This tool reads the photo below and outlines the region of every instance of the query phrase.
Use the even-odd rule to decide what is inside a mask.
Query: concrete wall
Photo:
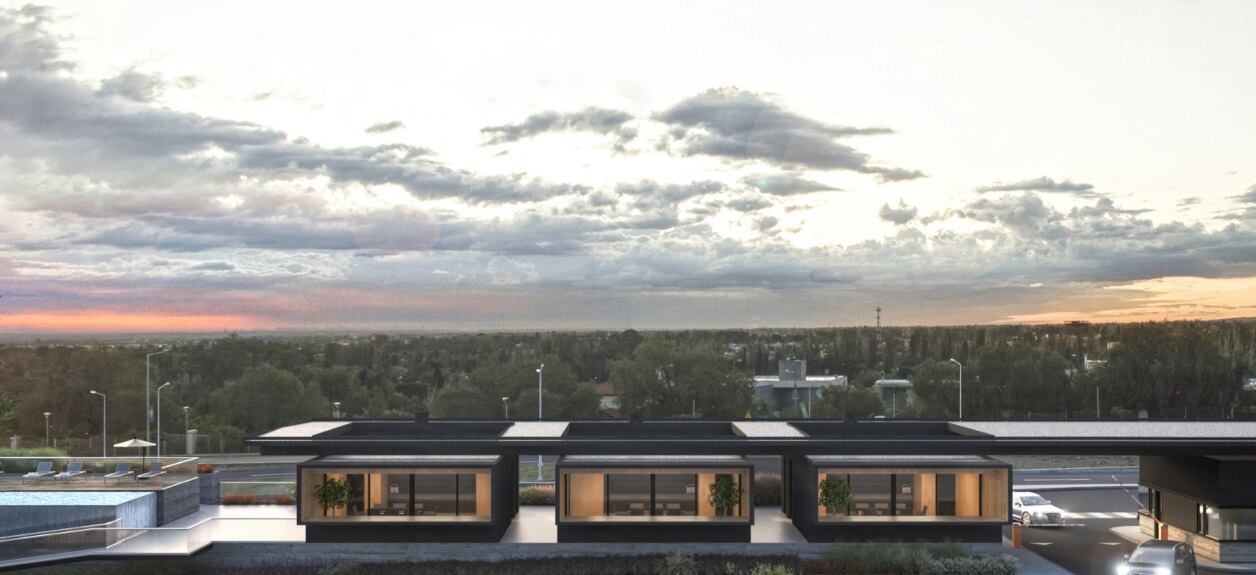
[[[157,519],[157,525],[164,525],[178,519],[194,513],[199,510],[201,495],[199,478],[193,478],[166,488],[157,493],[156,515]]]
[[[216,470],[212,473],[202,474],[198,474],[198,478],[200,482],[200,503],[206,505],[216,505],[220,504],[221,496],[220,498],[219,471]]]
[[[5,506],[0,509],[3,519],[0,523],[0,537],[3,537],[108,523],[120,518],[122,527],[139,528],[156,526],[156,517],[157,497],[150,493],[118,505],[51,505]]]

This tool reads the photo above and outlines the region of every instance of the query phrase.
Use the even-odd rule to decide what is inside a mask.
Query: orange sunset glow
[[[26,313],[0,317],[0,330],[7,331],[49,332],[60,333],[104,333],[108,332],[157,333],[234,331],[245,331],[261,329],[265,326],[256,318],[236,315],[212,315],[106,311],[58,313]]]

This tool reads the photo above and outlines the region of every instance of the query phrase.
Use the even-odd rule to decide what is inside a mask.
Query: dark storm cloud
[[[504,144],[534,137],[545,133],[558,132],[588,132],[606,135],[615,135],[621,144],[635,137],[636,131],[625,125],[633,119],[632,115],[623,111],[592,107],[573,112],[545,111],[530,115],[522,123],[485,127],[480,130],[487,144]]]
[[[655,115],[655,119],[670,126],[671,130],[664,141],[666,147],[682,155],[705,155],[734,160],[758,160],[789,169],[847,170],[874,175],[881,181],[896,181],[924,177],[919,171],[873,165],[868,155],[838,141],[853,136],[891,134],[892,129],[877,127],[853,127],[832,125],[794,113],[762,95],[733,88],[712,89],[685,100]]]
[[[1067,194],[1085,198],[1092,198],[1100,196],[1095,192],[1093,184],[1074,182],[1067,180],[1058,181],[1045,176],[1009,183],[999,183],[992,185],[979,187],[975,190],[984,193],[995,192],[1028,191],[1044,193],[1054,193]]]
[[[840,191],[842,189],[804,178],[796,173],[777,173],[773,174],[761,174],[749,176],[743,179],[743,183],[753,187],[764,193],[780,196],[785,196],[822,191]]]
[[[374,124],[365,128],[365,132],[371,134],[380,134],[390,132],[404,128],[404,123],[399,120],[392,120],[394,121],[383,122]]]
[[[881,219],[901,226],[911,222],[916,218],[918,212],[917,208],[908,205],[901,200],[896,208],[887,203],[883,204],[878,213]]]

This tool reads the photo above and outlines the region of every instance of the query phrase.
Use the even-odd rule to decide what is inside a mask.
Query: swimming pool
[[[0,506],[116,506],[150,494],[146,492],[120,492],[116,491],[98,492],[84,492],[12,491],[10,492],[0,492]]]

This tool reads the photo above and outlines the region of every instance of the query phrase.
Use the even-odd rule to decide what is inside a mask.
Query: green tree
[[[262,431],[312,418],[329,416],[329,404],[315,383],[303,383],[294,374],[269,365],[247,368],[239,379],[227,382],[223,388],[213,393],[210,399],[213,414],[220,424],[238,427],[250,433]]]
[[[445,419],[470,418],[489,418],[497,415],[494,406],[487,395],[472,384],[467,382],[461,382],[445,386],[435,394],[431,406],[431,417]]]
[[[644,417],[664,418],[690,416],[695,410],[698,416],[716,418],[741,418],[752,408],[753,382],[751,375],[739,370],[710,344],[680,343],[656,337],[646,340],[635,349],[631,357],[612,363],[611,381],[620,393],[621,410],[625,413],[639,413]]]
[[[872,388],[864,388],[850,385],[843,389],[838,388],[827,390],[819,400],[813,401],[814,417],[823,418],[852,419],[869,419],[884,413],[885,406],[878,392]]]
[[[17,400],[0,391],[0,434],[7,435],[10,431],[10,426],[14,418],[17,405]]]

